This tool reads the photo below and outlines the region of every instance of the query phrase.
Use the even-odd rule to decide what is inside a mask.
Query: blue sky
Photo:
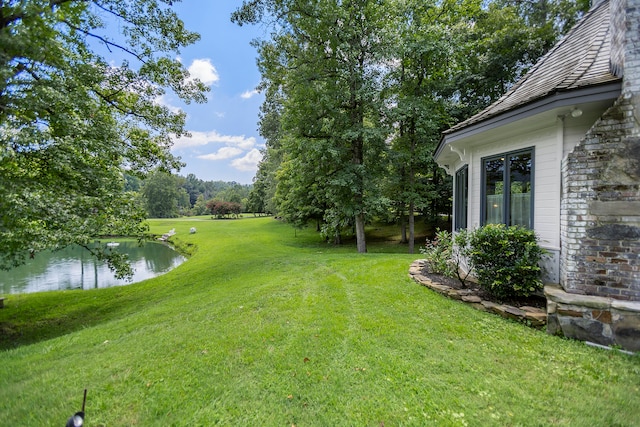
[[[256,50],[250,44],[251,40],[264,35],[260,26],[239,26],[230,22],[230,14],[243,2],[240,0],[185,0],[174,4],[174,8],[189,30],[197,32],[201,35],[200,41],[182,51],[179,58],[193,76],[198,78],[210,87],[207,103],[186,105],[175,96],[168,93],[158,101],[172,108],[180,108],[187,113],[186,129],[192,134],[192,138],[181,138],[174,141],[173,153],[181,158],[186,165],[178,174],[185,176],[190,173],[205,181],[234,181],[244,184],[250,184],[255,174],[261,155],[259,150],[264,147],[264,142],[257,131],[258,113],[264,97],[254,90],[261,79],[256,64]]]

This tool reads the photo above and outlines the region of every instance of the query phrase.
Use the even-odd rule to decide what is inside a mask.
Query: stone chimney
[[[640,351],[640,0],[609,0],[611,49],[610,71],[622,79],[621,93],[614,105],[605,112],[575,148],[562,162],[561,243],[561,288],[547,287],[548,332],[606,345],[618,345],[633,351]]]
[[[616,76],[623,77],[624,82],[623,91],[630,91],[636,93],[640,93],[640,0],[610,0],[611,32],[611,70]]]

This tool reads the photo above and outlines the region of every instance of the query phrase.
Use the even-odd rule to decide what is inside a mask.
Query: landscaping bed
[[[500,300],[495,297],[488,292],[469,280],[465,281],[465,287],[458,279],[431,272],[427,260],[416,260],[411,265],[409,272],[411,278],[422,285],[450,298],[462,301],[482,311],[491,312],[507,318],[519,321],[535,328],[541,329],[545,327],[547,322],[546,307],[546,300],[544,296],[538,295]]]

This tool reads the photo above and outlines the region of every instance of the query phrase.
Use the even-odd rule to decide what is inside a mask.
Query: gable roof
[[[444,132],[445,137],[447,135],[544,98],[564,92],[610,83],[619,82],[621,78],[613,74],[610,67],[611,47],[609,0],[603,0],[596,5],[574,26],[570,32],[545,55],[508,91],[499,99],[481,112],[461,122]]]

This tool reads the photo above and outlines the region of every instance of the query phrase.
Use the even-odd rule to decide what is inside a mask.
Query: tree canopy
[[[245,0],[231,17],[239,25],[262,23],[272,29],[268,38],[256,41],[265,100],[259,125],[267,145],[255,182],[253,198],[264,197],[262,204],[296,225],[304,225],[311,219],[321,221],[326,235],[350,228],[355,229],[358,251],[366,251],[364,224],[376,217],[400,219],[403,225],[408,216],[411,235],[414,212],[422,212],[433,220],[450,206],[451,190],[450,181],[430,157],[443,130],[477,112],[498,98],[543,55],[589,6],[588,1],[548,0],[470,0],[448,1],[424,0],[333,0],[312,2],[301,0]],[[409,239],[409,250],[413,251],[412,234]]]
[[[168,89],[187,101],[203,102],[206,88],[201,82],[190,78],[185,68],[176,58],[181,49],[199,39],[198,35],[185,29],[183,23],[169,7],[177,0],[105,0],[97,1],[69,0],[2,0],[0,10],[0,209],[0,269],[16,265],[43,249],[63,247],[73,243],[86,246],[97,235],[139,235],[144,232],[144,212],[125,189],[125,173],[141,176],[158,167],[167,170],[178,168],[181,163],[169,153],[172,137],[184,134],[184,114],[173,112],[156,101]],[[98,52],[106,50],[123,54],[126,59],[116,66],[110,63]],[[116,25],[122,33],[118,39],[108,36],[107,25]],[[127,274],[126,266],[113,259],[112,266]]]

